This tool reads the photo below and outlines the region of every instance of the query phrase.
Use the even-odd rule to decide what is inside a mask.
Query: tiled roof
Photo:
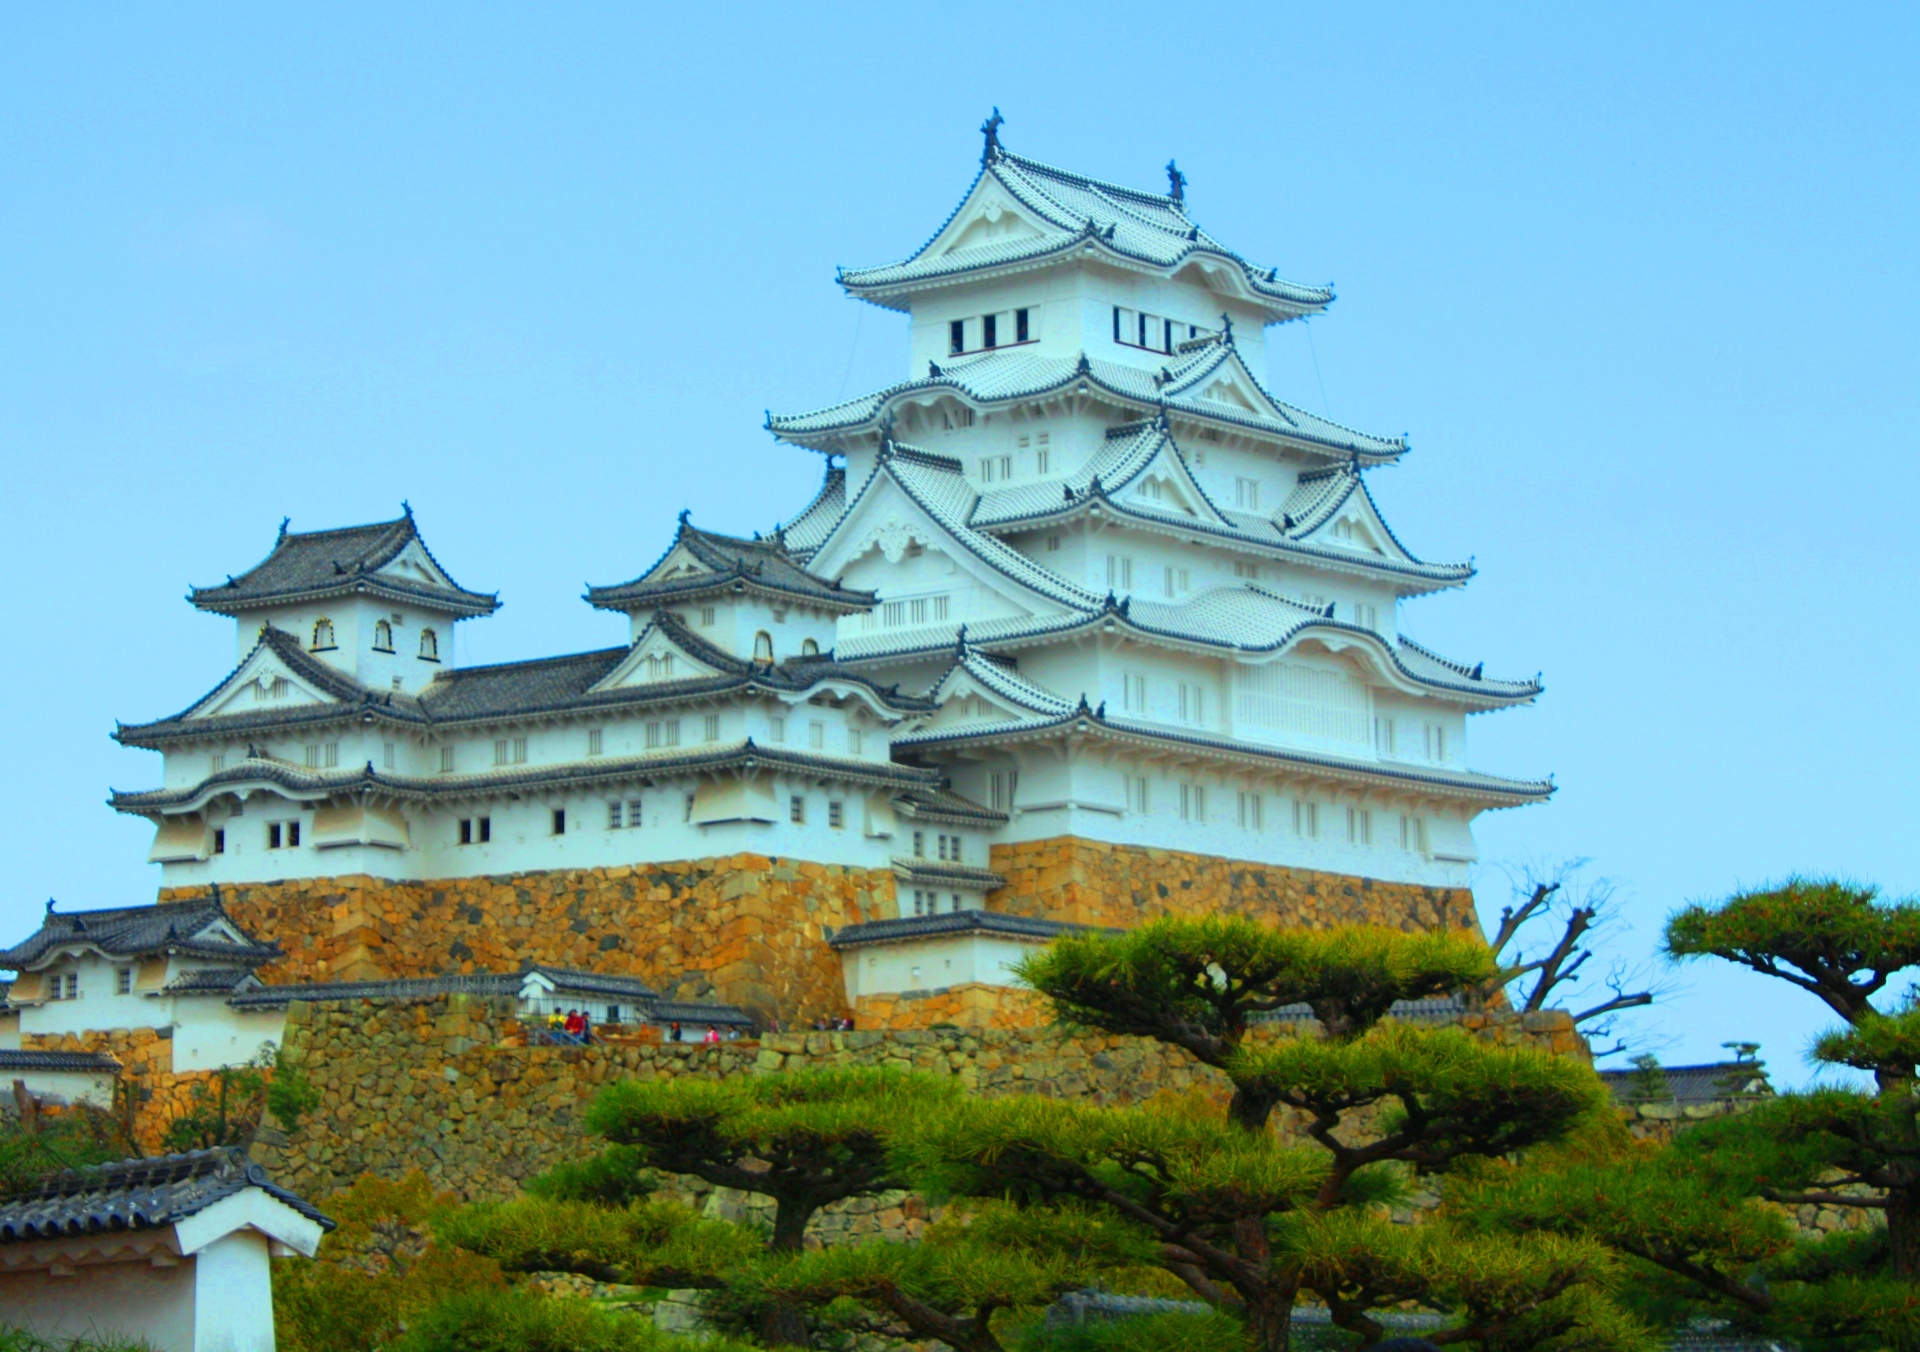
[[[1030,941],[1047,942],[1064,933],[1089,930],[1094,927],[984,910],[965,910],[926,916],[874,921],[839,928],[829,935],[829,945],[837,949],[966,933],[983,933]]]
[[[194,937],[220,921],[243,933],[226,915],[216,896],[158,904],[61,913],[49,908],[38,931],[20,944],[0,952],[0,967],[29,971],[61,951],[80,947],[93,948],[109,958],[131,958],[150,954],[171,953],[214,960],[226,960],[250,968],[281,956],[277,944],[234,943],[218,936],[202,939]]]
[[[1006,886],[1005,878],[990,870],[941,861],[910,857],[894,857],[890,863],[897,877],[914,885],[925,887],[949,887],[983,891],[997,890]]]
[[[1007,813],[985,806],[943,787],[928,786],[911,789],[893,796],[891,801],[895,809],[914,820],[960,825],[993,826],[1005,824],[1009,819]]]
[[[271,625],[262,628],[254,649],[208,693],[177,714],[144,724],[116,725],[115,739],[128,746],[153,746],[175,738],[216,734],[229,738],[244,736],[250,732],[313,726],[348,720],[367,719],[393,723],[420,724],[426,718],[417,698],[397,691],[371,689],[305,650],[297,637]],[[263,648],[272,652],[298,679],[331,698],[327,701],[237,714],[198,716],[198,711],[217,701],[241,672],[246,670]]]
[[[653,1001],[658,992],[636,977],[536,966],[512,973],[484,973],[355,982],[322,982],[267,986],[236,993],[228,1002],[236,1008],[280,1008],[292,1001],[319,1002],[354,1000],[399,1000],[457,994],[510,998],[518,997],[528,976],[536,972],[552,982],[557,993],[620,997],[635,1002]]]
[[[676,1022],[751,1028],[758,1026],[751,1014],[735,1006],[697,1002],[656,1001],[649,1007],[648,1021],[659,1026]]]
[[[32,1050],[0,1050],[0,1072],[88,1072],[117,1073],[122,1066],[118,1060],[106,1053]]]
[[[932,787],[944,778],[940,771],[890,763],[801,752],[747,741],[686,749],[671,749],[634,757],[604,757],[556,765],[461,775],[407,776],[371,769],[310,770],[277,760],[249,759],[186,786],[113,794],[109,804],[119,811],[138,814],[192,810],[221,793],[268,785],[294,796],[318,797],[367,791],[410,802],[453,801],[503,792],[624,784],[674,775],[756,768],[790,769],[877,787]]]
[[[673,545],[646,573],[626,583],[589,588],[585,598],[596,607],[629,612],[726,592],[743,591],[808,602],[842,613],[870,609],[876,600],[873,593],[842,589],[837,583],[811,575],[789,552],[781,537],[747,540],[692,528],[683,512]],[[676,549],[683,549],[708,571],[649,581],[651,576]],[[821,506],[819,498],[809,511]]]
[[[783,538],[792,557],[802,561],[807,560],[844,512],[846,503],[846,472],[842,466],[829,466],[819,493],[798,515],[777,529]]]
[[[1045,716],[1059,716],[1073,711],[1074,703],[1028,680],[1007,662],[994,660],[967,641],[967,633],[963,627],[953,663],[933,687],[933,697],[944,705],[957,675],[963,674],[973,679],[979,686],[1018,708]]]
[[[1398,1020],[1447,1021],[1459,1017],[1466,1009],[1465,1003],[1459,996],[1441,996],[1393,1002],[1388,1013]],[[1252,1015],[1254,1022],[1300,1022],[1311,1021],[1316,1017],[1308,1003],[1295,1003]]]
[[[178,995],[230,995],[242,986],[259,986],[258,980],[249,970],[233,968],[210,968],[184,971],[161,988],[161,994]]]
[[[1045,358],[1017,350],[995,351],[938,366],[938,373],[904,381],[871,394],[807,413],[769,416],[766,425],[777,437],[799,444],[832,450],[841,435],[878,430],[896,402],[946,389],[980,409],[1041,398],[1080,383],[1104,392],[1137,414],[1168,411],[1210,423],[1251,431],[1343,458],[1358,456],[1366,463],[1384,463],[1405,454],[1405,439],[1374,436],[1341,426],[1279,401],[1259,386],[1273,414],[1198,396],[1194,391],[1228,359],[1238,360],[1232,347],[1217,346],[1197,359],[1189,357],[1179,364],[1172,380],[1163,384],[1153,371],[1102,359]],[[1241,365],[1238,369],[1258,388],[1258,381]]]
[[[0,1201],[0,1244],[164,1227],[180,1222],[245,1189],[258,1188],[329,1230],[335,1223],[300,1197],[272,1183],[264,1170],[236,1146],[217,1149],[139,1159],[61,1173],[33,1190]]]
[[[1014,199],[1051,228],[1038,235],[934,255],[928,252],[959,208],[920,250],[900,263],[841,272],[840,283],[850,291],[886,304],[895,293],[907,293],[926,283],[1093,246],[1115,256],[1170,274],[1194,258],[1210,258],[1231,266],[1246,291],[1278,319],[1319,311],[1332,300],[1332,289],[1281,281],[1273,269],[1257,268],[1198,228],[1188,217],[1182,199],[1135,190],[1058,169],[996,148],[983,168]],[[978,177],[961,202],[972,198]]]
[[[1542,801],[1555,791],[1551,781],[1518,780],[1470,771],[1452,771],[1397,762],[1348,757],[1191,733],[1113,716],[1083,705],[1063,718],[979,728],[938,729],[897,739],[893,745],[900,750],[941,750],[969,744],[988,744],[1077,735],[1203,750],[1244,761],[1292,766],[1351,782],[1390,785],[1503,806]]]
[[[193,713],[213,699],[232,677],[183,713],[145,724],[121,726],[114,735],[125,745],[153,747],[188,738],[236,737],[347,719],[365,719],[424,727],[497,722],[544,714],[581,713],[665,704],[754,689],[794,693],[810,690],[826,680],[850,683],[870,691],[879,703],[898,712],[919,712],[933,707],[925,700],[879,684],[867,675],[834,662],[830,656],[790,658],[777,664],[754,664],[726,654],[679,623],[669,612],[658,612],[652,622],[681,647],[719,671],[716,675],[596,689],[633,651],[627,647],[443,671],[418,697],[370,689],[329,668],[327,689],[340,703],[303,705],[268,713],[196,717]],[[297,640],[271,629],[262,638],[289,659],[325,666],[299,649]]]
[[[1774,1093],[1763,1061],[1753,1061],[1660,1067],[1668,1090],[1660,1100],[1689,1106],[1749,1095],[1770,1095]],[[1640,1077],[1638,1071],[1625,1069],[1605,1069],[1598,1072],[1616,1099],[1627,1101],[1640,1098]]]
[[[357,592],[386,596],[458,615],[486,615],[499,607],[497,596],[427,583],[380,572],[416,540],[431,560],[410,511],[397,520],[339,529],[294,533],[283,530],[269,556],[247,572],[218,586],[193,588],[188,599],[198,608],[225,614]],[[448,575],[432,560],[443,577]]]

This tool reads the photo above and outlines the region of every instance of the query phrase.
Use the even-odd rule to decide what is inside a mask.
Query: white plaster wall
[[[364,595],[244,613],[236,621],[236,648],[241,661],[256,645],[262,624],[270,624],[296,637],[311,655],[377,689],[391,689],[393,678],[400,678],[402,690],[413,694],[430,682],[439,671],[452,668],[455,648],[454,617]],[[332,650],[314,651],[311,646],[315,622],[323,617],[333,621],[336,642]],[[421,629],[432,629],[436,634],[439,659],[436,663],[419,657]],[[387,620],[393,632],[393,651],[387,654],[374,648],[377,621]]]
[[[229,1234],[202,1248],[194,1257],[196,1323],[193,1352],[275,1352],[269,1241],[256,1230],[244,1229]]]
[[[939,988],[968,983],[1014,985],[1013,967],[1039,945],[975,932],[894,943],[871,945],[842,952],[843,976],[850,1001],[859,996]]]
[[[170,1002],[140,992],[117,994],[115,974],[122,966],[137,974],[137,963],[113,963],[93,952],[51,963],[48,973],[78,976],[79,996],[75,999],[51,999],[20,1010],[20,1031],[25,1034],[52,1035],[104,1029],[161,1028],[171,1022]]]
[[[211,1070],[252,1061],[267,1045],[279,1045],[284,1028],[285,1010],[236,1010],[221,996],[171,997],[165,1001],[173,1021],[173,1067],[176,1072]]]
[[[140,1339],[158,1352],[200,1352],[195,1340],[195,1260],[188,1256],[172,1266],[155,1267],[146,1259],[80,1266],[72,1277],[53,1277],[42,1271],[0,1272],[0,1318],[49,1338],[71,1339],[79,1337]]]

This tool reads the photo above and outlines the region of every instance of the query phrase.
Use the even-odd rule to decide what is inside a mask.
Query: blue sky
[[[303,529],[388,517],[408,498],[434,549],[463,584],[502,592],[503,612],[462,628],[461,660],[501,660],[618,642],[624,622],[581,603],[582,584],[629,578],[657,556],[681,507],[716,528],[766,527],[807,500],[820,464],[760,431],[763,410],[812,408],[903,374],[903,318],[841,297],[832,268],[890,261],[919,246],[968,184],[987,108],[1000,105],[1010,148],[1078,171],[1152,188],[1177,155],[1196,219],[1253,260],[1341,293],[1327,317],[1270,331],[1271,380],[1283,397],[1367,430],[1411,433],[1413,454],[1371,480],[1390,521],[1419,554],[1477,560],[1473,586],[1407,608],[1410,635],[1498,674],[1545,673],[1539,708],[1476,719],[1470,749],[1478,767],[1559,780],[1553,804],[1480,819],[1489,862],[1586,857],[1617,883],[1631,925],[1609,951],[1645,955],[1671,907],[1800,869],[1920,892],[1913,504],[1920,405],[1919,12],[1909,6],[1138,6],[1110,4],[931,11],[919,6],[11,6],[0,12],[0,612],[12,730],[0,821],[0,931],[24,934],[50,895],[70,909],[150,900],[149,826],[110,813],[105,791],[157,782],[157,758],[114,746],[110,727],[182,708],[231,666],[232,623],[191,611],[183,592],[256,562],[285,514]],[[1751,1037],[1790,1080],[1822,1016],[1812,1000],[1761,978],[1700,966],[1652,1019],[1673,1062]],[[1478,883],[1483,912],[1498,911],[1506,881],[1490,866]]]

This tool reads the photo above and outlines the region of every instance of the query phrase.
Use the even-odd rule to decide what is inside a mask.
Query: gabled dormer
[[[668,611],[699,639],[738,661],[778,662],[831,652],[838,617],[872,609],[874,593],[845,587],[814,574],[791,556],[781,535],[745,539],[697,530],[682,512],[676,537],[664,555],[642,575],[626,583],[589,589],[586,599],[596,607],[629,614],[631,639],[636,645],[655,627],[655,612]]]
[[[409,510],[399,520],[316,532],[290,532],[285,521],[271,553],[256,566],[220,585],[194,588],[188,598],[197,608],[236,618],[239,656],[244,659],[264,627],[294,635],[308,653],[371,688],[417,692],[452,660],[454,626],[459,620],[490,614],[500,606],[497,597],[460,588],[428,549]]]

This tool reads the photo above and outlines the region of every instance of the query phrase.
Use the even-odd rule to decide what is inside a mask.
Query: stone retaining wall
[[[282,1054],[298,1063],[320,1095],[319,1107],[292,1132],[262,1131],[255,1152],[277,1181],[309,1197],[323,1197],[367,1172],[394,1178],[418,1168],[440,1189],[472,1199],[510,1196],[527,1177],[591,1148],[579,1124],[581,1109],[602,1084],[614,1079],[771,1074],[809,1066],[858,1064],[953,1075],[968,1091],[987,1094],[1043,1093],[1112,1104],[1136,1104],[1160,1092],[1196,1089],[1226,1097],[1225,1079],[1181,1051],[1142,1039],[1101,1036],[1068,1037],[1050,1028],[770,1034],[757,1042],[526,1047],[505,1004],[467,997],[444,997],[374,1005],[363,1001],[290,1006]],[[1585,1046],[1562,1011],[1543,1015],[1473,1016],[1467,1023],[1483,1036],[1584,1055]]]
[[[174,1072],[173,1043],[168,1031],[140,1028],[68,1034],[22,1034],[22,1050],[108,1053],[122,1064],[116,1095],[116,1113],[130,1120],[130,1133],[141,1150],[150,1154],[164,1152],[166,1132],[172,1123],[195,1107],[194,1085],[212,1087],[215,1072]]]

